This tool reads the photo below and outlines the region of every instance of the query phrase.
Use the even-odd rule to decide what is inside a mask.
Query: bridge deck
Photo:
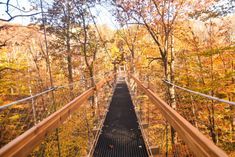
[[[93,156],[96,157],[147,157],[148,155],[147,151],[139,126],[132,101],[126,84],[124,81],[118,83],[114,92],[110,106],[109,111],[104,122],[104,125],[102,129],[102,132],[99,137],[95,148]]]

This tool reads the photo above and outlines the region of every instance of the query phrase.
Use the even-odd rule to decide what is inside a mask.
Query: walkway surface
[[[102,131],[98,139],[93,156],[96,157],[148,157],[147,151],[139,126],[132,101],[125,81],[119,81],[117,84],[109,109],[109,111],[107,114]]]

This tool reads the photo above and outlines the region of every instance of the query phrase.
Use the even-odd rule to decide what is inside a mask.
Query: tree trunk
[[[198,65],[200,69],[200,76],[199,77],[201,78],[201,82],[204,86],[205,84],[205,83],[203,75],[203,70],[201,58],[199,54],[197,54],[197,57]]]
[[[235,140],[234,128],[235,124],[235,113],[234,115],[235,111],[235,106],[231,105],[230,106],[230,110],[231,114],[230,118],[231,130],[230,128],[231,136],[231,141]],[[232,101],[231,99],[230,101]]]
[[[67,20],[66,22],[67,26],[66,30],[67,28],[66,33],[66,43],[67,57],[68,73],[68,81],[70,85],[69,84],[70,92],[70,96],[72,100],[74,96],[73,95],[73,76],[72,72],[73,74],[72,65],[72,56],[71,52],[70,37],[70,7],[68,2],[67,4]]]
[[[170,67],[170,80],[174,85],[175,81],[175,52],[173,48],[174,42],[173,35],[170,36],[171,40],[171,49],[170,53],[171,52]],[[176,103],[175,94],[175,90],[174,86],[170,86],[170,90],[169,88],[170,93],[171,105],[173,109],[176,109]]]
[[[170,40],[171,40],[170,51],[171,56],[170,61],[170,71],[169,71],[170,73],[168,77],[169,77],[169,81],[174,84],[175,82],[175,52],[173,48],[174,43],[174,39],[172,34],[171,33]],[[171,86],[167,86],[169,87],[170,103],[171,106],[175,111],[177,107],[176,104],[175,94],[175,90],[174,86],[170,85]],[[177,136],[175,131],[173,127],[171,125],[171,139],[172,144],[178,143],[177,142]]]
[[[215,126],[215,122],[214,103],[215,103],[212,99],[211,104],[211,115],[210,126],[211,124],[210,128],[210,132],[212,139],[214,143],[217,143],[216,137]],[[211,95],[214,96],[214,74],[213,69],[214,71],[213,56],[213,51],[211,48],[211,54],[210,58],[211,62]]]
[[[197,119],[198,119],[197,116],[197,109],[194,103],[194,100],[192,94],[188,93],[190,94],[190,101],[192,110],[191,114],[192,112],[193,117],[192,124],[197,128],[198,128]],[[184,64],[186,67],[186,71],[187,83],[187,87],[190,87],[190,82],[191,84],[190,80],[189,73],[189,68],[191,68],[187,66],[188,64],[187,60],[186,60],[184,52],[183,51],[184,60]]]
[[[95,116],[97,107],[97,103],[96,99],[97,101],[96,96],[97,90],[95,90],[95,92],[93,96],[91,98],[92,103],[90,104],[92,104],[93,116]],[[93,65],[90,65],[88,68],[89,70],[90,82],[91,80],[90,85],[92,87],[96,86],[95,85],[94,75],[93,70]]]
[[[231,119],[230,117],[231,121],[231,130],[232,140],[235,140],[235,133],[234,135],[235,128],[234,130],[235,122],[235,113],[234,115],[235,111],[235,106],[230,105],[231,115]],[[234,74],[234,69],[235,69],[233,60],[232,63],[232,71]],[[235,82],[235,78],[233,75],[232,77],[232,84],[234,84]],[[232,97],[231,99],[230,97],[230,101],[233,101]]]

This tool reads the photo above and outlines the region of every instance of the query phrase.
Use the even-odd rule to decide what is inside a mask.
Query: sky
[[[118,25],[115,19],[112,15],[109,10],[110,8],[110,6],[106,6],[96,5],[96,7],[92,9],[91,10],[92,14],[96,16],[96,21],[98,25],[106,25],[113,29],[117,29]],[[18,7],[19,8],[27,10],[31,7],[30,6],[29,0],[10,0],[10,4],[11,4]],[[30,23],[31,23],[30,17],[19,17],[14,19],[10,22],[24,25],[28,25]],[[6,0],[0,0],[0,17],[2,19],[8,19],[9,17],[6,13],[6,5],[2,4],[1,3],[5,3],[8,1]],[[19,11],[18,11],[12,7],[9,8],[11,15],[25,14],[23,12]],[[50,1],[52,1],[53,0],[49,0]]]
[[[10,0],[10,4],[11,4],[19,8],[23,8],[24,7],[26,9],[30,8],[30,2],[29,4],[28,0]],[[11,21],[11,22],[16,23],[27,25],[29,22],[30,24],[30,18],[24,18],[21,17],[17,18]],[[6,19],[10,18],[9,17],[5,11],[6,11],[6,5],[4,4],[0,4],[0,18]],[[11,15],[24,14],[20,11],[18,11],[12,7],[9,7],[9,12]],[[0,3],[5,3],[8,1],[6,0],[0,0]]]

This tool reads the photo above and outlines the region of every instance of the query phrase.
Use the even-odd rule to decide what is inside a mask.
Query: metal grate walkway
[[[94,152],[93,156],[96,157],[148,157],[147,150],[142,136],[139,127],[131,98],[126,84],[123,80],[117,84],[117,85],[113,95],[109,110],[106,117],[102,131],[98,139]]]

